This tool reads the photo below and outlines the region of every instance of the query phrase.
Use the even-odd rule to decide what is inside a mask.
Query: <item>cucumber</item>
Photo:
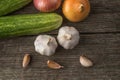
[[[0,17],[0,38],[12,37],[26,35],[34,35],[44,32],[50,31],[56,29],[61,26],[63,20],[61,16],[55,13],[41,13],[37,14],[30,14],[18,15],[12,16]]]
[[[5,15],[19,9],[31,2],[33,0],[0,0],[0,16]]]

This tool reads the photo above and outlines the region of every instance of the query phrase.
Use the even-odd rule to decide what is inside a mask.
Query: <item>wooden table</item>
[[[91,6],[91,12],[88,18],[85,20],[81,22],[77,23],[72,23],[67,20],[64,18],[63,26],[65,25],[70,26],[74,26],[79,30],[81,38],[78,46],[71,50],[66,50],[61,47],[58,47],[58,48],[55,55],[50,57],[42,56],[39,54],[35,52],[33,43],[36,37],[37,36],[26,36],[14,38],[6,39],[1,39],[0,42],[0,80],[120,80],[120,0],[90,0]],[[91,58],[94,63],[94,66],[90,68],[85,68],[80,65],[79,60],[79,56],[81,55],[85,55],[90,58]],[[32,3],[27,6],[9,15],[17,14],[38,13],[38,11],[34,8]],[[56,70],[49,69],[46,64],[47,59],[51,59],[61,64],[65,67],[64,69]],[[22,65],[22,60],[25,53],[27,53],[31,54],[32,58],[32,59],[31,63],[27,69],[23,69],[21,65]],[[49,34],[56,37],[59,30],[55,30],[44,34]],[[61,8],[56,12],[63,16],[61,9]]]

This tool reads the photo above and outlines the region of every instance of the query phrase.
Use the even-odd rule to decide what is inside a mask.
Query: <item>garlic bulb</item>
[[[40,53],[42,55],[50,56],[54,54],[56,49],[58,45],[55,38],[51,36],[47,35],[39,35],[36,39],[34,43],[35,48],[36,52]]]
[[[75,47],[79,42],[80,36],[79,37],[79,32],[73,27],[63,26],[65,27],[60,28],[57,38],[60,45],[66,49],[71,49]]]

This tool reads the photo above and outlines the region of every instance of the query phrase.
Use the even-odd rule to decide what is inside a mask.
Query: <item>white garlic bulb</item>
[[[63,48],[67,49],[71,49],[75,47],[79,42],[80,37],[79,32],[78,30],[73,27],[63,26],[65,27],[60,28],[57,38],[59,43]]]
[[[55,38],[51,36],[47,35],[39,35],[36,39],[34,43],[35,48],[36,52],[40,53],[42,55],[50,56],[54,54],[56,49],[58,45]]]

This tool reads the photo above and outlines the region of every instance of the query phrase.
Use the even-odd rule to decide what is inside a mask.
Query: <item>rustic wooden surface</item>
[[[26,36],[14,38],[6,39],[0,39],[0,80],[120,80],[120,0],[90,0],[91,6],[91,12],[88,18],[85,20],[81,22],[77,23],[72,23],[67,20],[64,17],[64,20],[63,25],[74,26],[80,31],[81,37],[79,45],[74,48],[74,49],[70,50],[66,50],[61,47],[58,47],[58,48],[55,55],[50,57],[42,56],[34,51],[34,47],[33,43],[36,37],[36,35],[32,36]],[[86,68],[82,67],[79,63],[79,56],[81,55],[85,55],[92,59],[95,65],[94,66],[90,68]],[[49,58],[56,61],[65,66],[65,68],[64,69],[56,70],[52,70],[47,67],[46,62]],[[34,8],[32,3],[27,6],[9,15],[20,14],[35,13],[39,12]],[[21,65],[23,57],[25,53],[27,53],[31,54],[32,58],[31,64],[30,65],[27,69],[23,69]],[[56,30],[43,34],[49,34],[56,37],[57,35],[58,30]],[[57,12],[63,16],[63,15],[60,8]]]

